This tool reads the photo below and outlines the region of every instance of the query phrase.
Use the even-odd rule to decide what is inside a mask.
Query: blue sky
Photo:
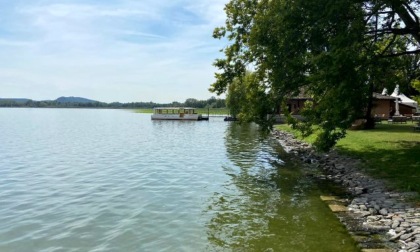
[[[223,7],[228,0],[61,0],[0,0],[0,98],[11,98],[54,99],[60,96],[79,96],[107,102],[155,101],[160,102],[183,101],[188,98],[206,99],[213,95],[207,89],[214,80],[215,69],[212,65],[215,58],[223,56],[219,51],[227,43],[212,38],[212,32],[215,27],[223,25],[225,18]]]

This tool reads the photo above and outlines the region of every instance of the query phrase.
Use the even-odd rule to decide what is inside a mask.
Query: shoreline
[[[375,251],[375,249],[386,249],[384,251],[415,252],[420,252],[420,208],[413,205],[406,200],[413,197],[413,193],[391,191],[387,188],[384,181],[370,177],[362,172],[360,168],[362,164],[360,160],[341,155],[334,151],[326,153],[317,153],[309,144],[297,139],[290,133],[274,130],[272,135],[288,153],[295,156],[303,162],[308,174],[320,180],[328,180],[341,187],[350,195],[347,199],[341,199],[334,197],[320,197],[327,203],[359,245],[363,251]]]

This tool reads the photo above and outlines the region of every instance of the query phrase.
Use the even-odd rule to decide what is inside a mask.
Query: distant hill
[[[31,101],[31,99],[23,98],[0,98],[0,102],[14,102],[19,104],[23,104],[29,101]]]
[[[92,100],[80,97],[76,97],[70,96],[72,97],[60,97],[55,100],[55,102],[60,103],[82,103],[80,104],[89,103],[99,103],[99,101]]]

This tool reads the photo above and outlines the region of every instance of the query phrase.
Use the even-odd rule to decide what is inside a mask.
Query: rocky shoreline
[[[363,249],[372,249],[387,248],[383,251],[414,252],[420,252],[420,208],[414,206],[407,202],[408,198],[413,197],[413,193],[404,193],[391,191],[387,189],[384,182],[370,177],[362,172],[360,168],[362,165],[361,161],[356,159],[342,156],[333,151],[323,154],[316,153],[311,145],[298,140],[290,133],[279,131],[273,131],[273,137],[282,145],[286,152],[294,155],[304,162],[307,169],[312,170],[311,174],[319,179],[327,179],[339,185],[349,193],[350,197],[347,199],[341,199],[339,204],[344,205],[345,213],[337,214],[340,219]],[[365,238],[360,238],[363,232]],[[376,242],[371,242],[375,239],[371,238],[375,236]],[[377,240],[381,240],[378,244]]]

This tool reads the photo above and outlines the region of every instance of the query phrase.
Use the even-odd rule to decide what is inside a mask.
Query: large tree
[[[320,149],[329,149],[344,135],[346,130],[356,118],[365,117],[369,120],[372,101],[372,92],[381,85],[384,74],[390,66],[399,68],[393,59],[403,56],[419,53],[420,35],[420,27],[417,11],[420,1],[379,0],[373,1],[333,0],[232,0],[224,7],[227,15],[226,25],[215,29],[214,38],[226,37],[231,43],[224,49],[225,57],[216,60],[214,64],[220,71],[216,73],[216,82],[212,84],[210,90],[219,94],[227,91],[236,78],[243,78],[247,70],[253,70],[259,90],[264,93],[253,101],[270,105],[252,113],[261,113],[250,116],[262,120],[288,98],[303,93],[313,99],[303,112],[307,121],[294,124],[308,134],[313,125],[319,125],[319,134],[316,144]]]

